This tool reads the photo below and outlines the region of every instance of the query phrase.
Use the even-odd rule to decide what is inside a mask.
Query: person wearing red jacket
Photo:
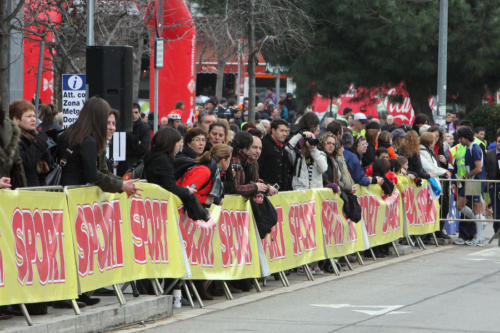
[[[177,180],[177,185],[184,187],[188,187],[194,190],[194,194],[202,205],[209,206],[213,203],[219,203],[223,193],[223,185],[221,179],[221,172],[225,172],[228,168],[231,162],[232,148],[225,144],[216,144],[208,151],[194,160],[195,166],[187,170],[183,176]]]

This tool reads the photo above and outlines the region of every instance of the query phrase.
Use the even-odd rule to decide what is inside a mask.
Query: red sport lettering
[[[265,238],[261,240],[263,247],[264,252],[268,254],[270,262],[281,259],[286,257],[285,243],[283,229],[283,208],[280,206],[276,206],[275,208],[277,212],[277,221],[276,225],[272,228],[270,233]]]
[[[409,225],[415,225],[419,224],[419,221],[417,217],[417,212],[415,200],[415,195],[414,188],[412,187],[408,187],[405,191],[405,198],[404,203],[405,201],[406,218],[408,222]]]
[[[44,285],[65,282],[65,265],[63,245],[63,210],[41,210],[37,209],[33,210],[15,208],[12,219],[12,229],[15,243],[16,259],[16,264],[18,275],[18,282],[22,285],[32,285],[35,269],[37,274],[39,284]],[[1,277],[3,286],[3,263],[0,263],[2,267]]]
[[[226,209],[221,212],[221,216],[219,220],[219,235],[221,242],[221,246],[222,262],[224,267],[234,266],[236,261],[236,265],[240,266],[244,264],[252,264],[252,254],[249,239],[249,230],[250,218],[248,211],[242,211],[226,210]]]
[[[168,251],[167,232],[168,218],[167,214],[168,208],[168,201],[148,198],[133,198],[131,204],[130,213],[131,227],[134,249],[134,261],[140,264],[144,264],[149,261],[156,264],[168,263]]]
[[[305,252],[311,251],[316,248],[316,239],[315,234],[316,230],[315,221],[315,203],[313,201],[296,204],[291,205],[288,213],[290,230],[293,242],[293,247],[294,255],[299,255]]]
[[[383,230],[382,230],[384,234],[389,233],[390,229],[395,230],[400,230],[400,205],[399,207],[400,199],[400,194],[396,190],[393,194],[385,199],[386,209],[385,219],[383,225]]]
[[[119,199],[111,202],[95,202],[91,204],[85,204],[77,205],[77,215],[74,223],[78,253],[77,257],[78,269],[78,274],[83,277],[94,274],[95,260],[100,273],[123,266],[123,246],[121,228],[122,221],[120,203]]]
[[[379,208],[380,204],[376,196],[371,195],[358,196],[359,201],[362,211],[362,217],[364,221],[367,230],[368,236],[376,236],[376,229],[378,213]]]
[[[194,221],[186,216],[182,207],[179,207],[179,214],[181,223],[179,223],[186,254],[189,260],[191,265],[200,265],[206,267],[214,267],[214,256],[213,241],[215,233],[216,225],[215,223],[200,222]]]
[[[339,246],[343,245],[344,235],[344,224],[340,217],[338,210],[338,202],[333,200],[324,200],[322,203],[322,208],[321,217],[325,240],[326,246]]]

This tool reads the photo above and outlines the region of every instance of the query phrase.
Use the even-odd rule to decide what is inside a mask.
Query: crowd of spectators
[[[141,115],[139,104],[133,104],[133,129],[127,136],[127,159],[116,166],[109,156],[109,144],[116,129],[119,112],[112,109],[106,101],[97,97],[90,98],[85,104],[77,121],[64,131],[57,122],[57,112],[53,106],[42,105],[37,120],[34,105],[24,100],[12,102],[7,113],[0,112],[0,188],[14,188],[45,185],[44,178],[58,160],[64,158],[67,162],[63,168],[61,185],[80,185],[93,184],[108,192],[125,192],[130,196],[138,194],[137,179],[127,179],[135,169],[141,167],[142,177],[179,196],[189,217],[196,220],[210,220],[208,207],[212,204],[220,204],[224,194],[238,194],[253,201],[261,195],[273,196],[280,191],[299,190],[324,187],[355,198],[356,186],[381,185],[384,195],[391,195],[398,186],[398,175],[407,176],[421,187],[421,180],[435,177],[466,179],[500,179],[500,129],[496,134],[496,141],[489,145],[484,140],[484,128],[476,128],[451,112],[447,114],[445,127],[433,124],[425,114],[417,114],[412,125],[396,125],[391,115],[381,120],[345,109],[341,118],[321,120],[310,108],[298,113],[292,94],[279,99],[269,90],[264,102],[256,105],[256,123],[248,122],[248,98],[239,105],[233,100],[210,98],[202,105],[198,105],[195,125],[189,129],[180,120],[179,114],[185,106],[181,101],[166,119],[161,119],[159,130],[152,136],[151,118]],[[455,199],[459,212],[478,223],[461,224],[456,244],[481,245],[484,219],[487,209],[482,195],[467,196],[460,182],[450,190],[444,187],[442,217],[447,217],[451,195]],[[481,193],[489,191],[496,219],[500,217],[500,197],[498,187],[483,187]],[[81,306],[94,304],[97,300],[83,294],[78,301]],[[324,265],[314,263],[313,272],[322,275]],[[248,290],[250,285],[234,283],[230,287]],[[209,300],[212,296],[209,290],[200,290],[201,295]],[[437,237],[448,238],[442,225]],[[386,249],[380,247],[378,255],[385,255]]]

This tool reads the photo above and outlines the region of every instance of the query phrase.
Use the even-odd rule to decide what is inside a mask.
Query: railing
[[[440,179],[443,190],[440,200],[442,216],[441,221],[458,222],[470,222],[489,223],[500,222],[500,180],[458,179]],[[460,212],[457,207],[458,201],[458,197],[465,197],[466,203],[464,204],[473,210],[473,198],[479,201],[481,205],[479,214],[475,214],[476,216],[469,218]],[[500,227],[488,243],[491,243],[493,239],[498,238],[500,247]],[[478,219],[477,215],[483,215],[485,219]],[[492,212],[491,216],[488,212]]]

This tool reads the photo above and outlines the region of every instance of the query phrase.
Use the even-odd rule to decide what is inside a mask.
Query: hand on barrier
[[[384,181],[384,179],[382,177],[376,176],[377,182],[378,185],[382,185]]]
[[[122,190],[126,193],[128,197],[136,196],[140,196],[139,190],[140,191],[142,191],[142,189],[136,186],[136,184],[135,183],[140,179],[133,179],[129,180],[125,180],[123,181]]]
[[[11,179],[8,177],[1,177],[0,180],[0,188],[10,188],[11,186]]]
[[[274,186],[270,186],[269,184],[268,189],[268,196],[272,196],[276,194],[278,194],[278,188],[277,190]]]
[[[258,190],[258,192],[262,192],[265,193],[267,191],[268,187],[266,184],[259,182],[256,183]]]

